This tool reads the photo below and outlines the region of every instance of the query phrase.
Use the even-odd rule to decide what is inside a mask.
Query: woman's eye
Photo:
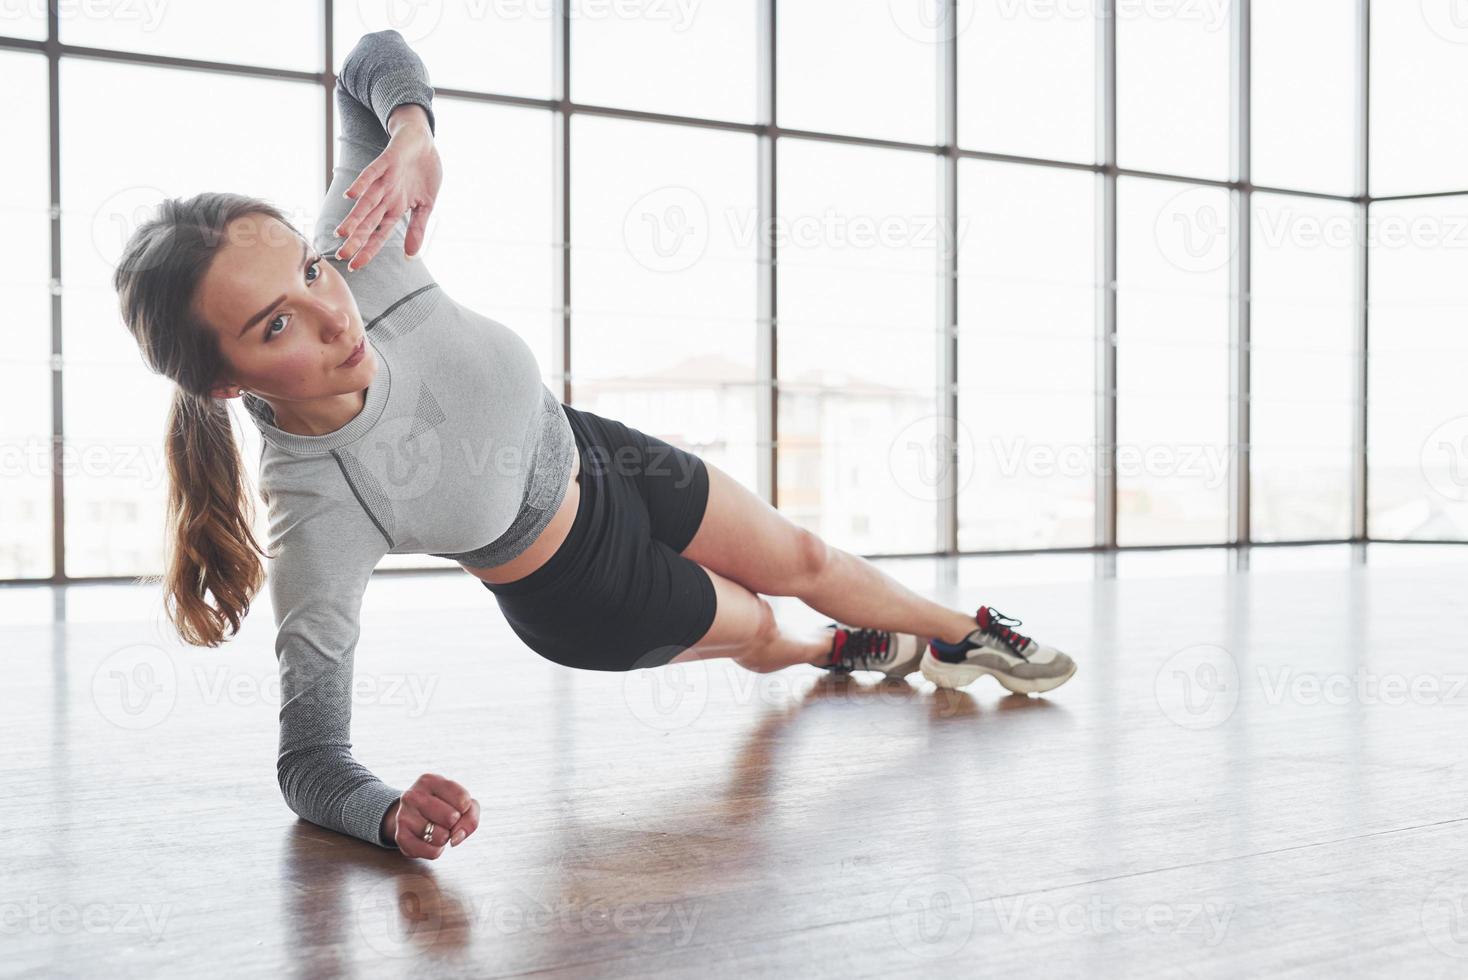
[[[322,257],[317,255],[307,267],[307,279],[308,283],[313,282],[320,278],[319,266],[321,265]],[[279,331],[272,333],[270,328],[276,323],[286,318],[286,314],[281,314],[267,324],[266,338],[267,342],[272,336],[278,335]],[[314,276],[310,274],[310,269],[319,269]]]

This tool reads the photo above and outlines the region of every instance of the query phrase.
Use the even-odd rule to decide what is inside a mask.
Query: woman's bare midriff
[[[552,519],[526,550],[508,562],[485,568],[476,568],[460,563],[467,572],[489,583],[502,584],[523,578],[542,566],[555,553],[570,532],[579,504],[579,453],[573,453],[573,466],[562,502]]]

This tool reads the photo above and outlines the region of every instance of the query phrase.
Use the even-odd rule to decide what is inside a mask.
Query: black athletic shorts
[[[717,599],[711,579],[701,566],[680,554],[698,530],[708,500],[707,466],[695,455],[617,421],[563,404],[580,455],[580,501],[570,532],[552,556],[531,574],[505,584],[483,583],[494,595],[513,631],[535,652],[556,663],[581,669],[620,671],[662,665],[704,636],[714,620]]]

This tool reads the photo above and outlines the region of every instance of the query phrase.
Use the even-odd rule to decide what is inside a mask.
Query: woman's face
[[[214,394],[231,398],[240,387],[270,401],[300,402],[357,392],[369,386],[378,366],[370,344],[365,344],[365,333],[356,302],[343,276],[290,227],[271,217],[253,214],[234,220],[226,230],[226,241],[206,273],[194,300],[196,311],[217,335],[227,369]],[[341,366],[361,341],[365,354],[352,367]]]

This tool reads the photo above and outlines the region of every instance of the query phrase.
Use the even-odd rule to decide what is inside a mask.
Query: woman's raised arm
[[[434,137],[433,91],[425,65],[396,30],[386,30],[365,34],[345,59],[335,86],[339,125],[337,166],[319,212],[312,243],[350,282],[362,314],[368,321],[409,292],[434,280],[416,259],[442,176]],[[412,213],[411,228],[405,235],[402,216]]]

